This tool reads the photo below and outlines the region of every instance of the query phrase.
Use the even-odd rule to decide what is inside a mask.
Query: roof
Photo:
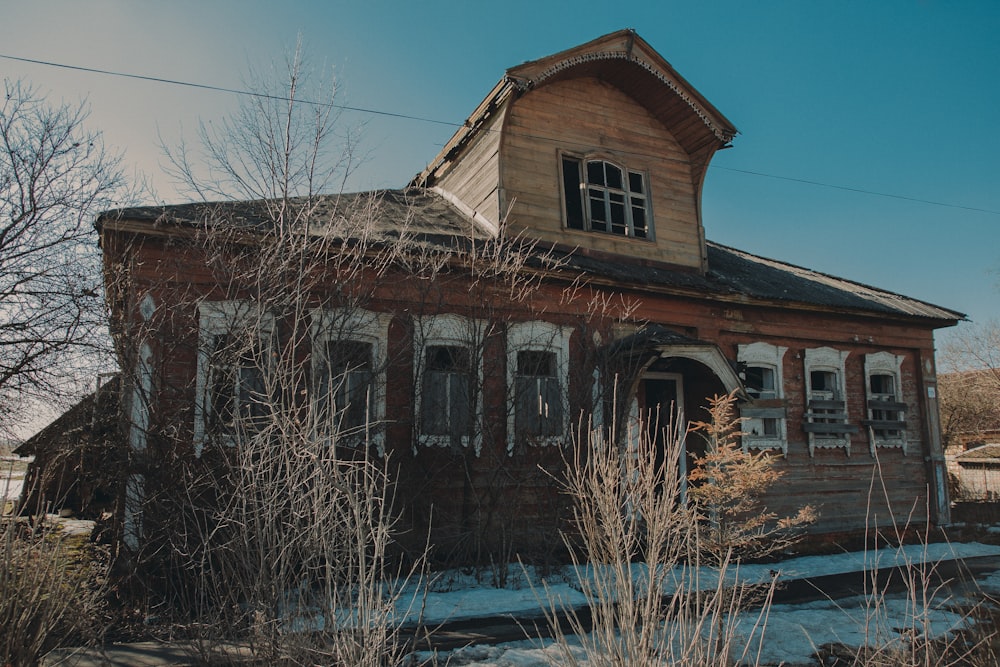
[[[708,269],[705,274],[645,260],[629,261],[621,256],[601,254],[584,249],[556,248],[552,251],[564,261],[564,270],[577,271],[595,279],[638,289],[649,289],[699,298],[712,298],[749,304],[769,303],[776,306],[799,307],[931,320],[938,326],[953,324],[965,316],[961,313],[888,291],[714,243],[707,242]],[[370,216],[372,231],[386,238],[398,237],[403,231],[424,242],[450,246],[494,234],[494,230],[470,217],[432,190],[412,188],[321,197],[310,200],[292,200],[292,205],[311,206],[313,229],[348,238],[357,231],[356,214]],[[268,213],[276,204],[270,201],[204,203],[117,209],[100,214],[96,223],[99,228],[109,227],[164,234],[177,226],[198,226],[223,221],[241,228],[259,229],[272,223]]]
[[[959,463],[982,463],[987,462],[1000,464],[1000,444],[987,444],[969,450],[957,456],[955,460]]]
[[[495,229],[465,215],[444,198],[428,190],[409,188],[398,190],[385,190],[294,198],[287,202],[292,211],[284,216],[308,215],[312,231],[348,236],[357,229],[359,218],[371,221],[369,231],[387,236],[399,236],[402,232],[430,237],[478,237],[495,234]],[[276,200],[245,201],[192,203],[176,205],[121,208],[100,213],[95,224],[99,229],[133,221],[152,224],[153,229],[160,228],[167,232],[173,225],[200,227],[206,224],[226,223],[233,227],[251,230],[262,230],[273,225],[278,204]]]
[[[42,456],[60,451],[68,451],[94,444],[107,443],[117,444],[121,437],[118,419],[119,415],[120,375],[116,374],[99,387],[96,392],[90,393],[33,436],[20,445],[14,452],[21,456]]]

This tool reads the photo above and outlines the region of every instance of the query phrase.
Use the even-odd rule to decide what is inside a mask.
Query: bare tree
[[[119,156],[106,151],[100,134],[83,128],[88,114],[85,104],[51,104],[33,87],[23,82],[4,80],[4,99],[0,101],[0,428],[8,430],[28,419],[18,410],[28,401],[64,397],[68,391],[93,378],[91,371],[95,363],[108,362],[108,349],[99,256],[91,226],[95,213],[111,206],[125,191]]]
[[[973,438],[983,431],[1000,429],[1000,346],[1000,322],[990,322],[981,325],[964,324],[952,334],[938,355],[940,373],[939,381],[942,434],[946,447],[960,444],[963,439]]]

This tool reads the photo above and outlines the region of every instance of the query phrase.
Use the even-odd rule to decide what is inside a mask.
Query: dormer
[[[509,228],[545,242],[705,271],[706,251],[701,216],[701,191],[709,161],[718,149],[728,146],[737,129],[632,30],[622,30],[566,51],[512,68],[413,183],[431,188],[481,222],[496,228],[505,215]]]

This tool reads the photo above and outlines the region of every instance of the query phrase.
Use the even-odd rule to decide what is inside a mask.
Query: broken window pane
[[[581,195],[580,160],[564,157],[562,162],[563,168],[563,183],[565,196],[566,222],[568,229],[584,229],[584,213]]]
[[[758,399],[772,399],[776,398],[776,394],[774,370],[772,368],[759,366],[747,366],[745,373],[745,383],[748,394],[752,397]]]

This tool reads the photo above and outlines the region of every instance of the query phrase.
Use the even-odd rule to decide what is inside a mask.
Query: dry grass
[[[0,663],[14,665],[35,664],[39,658],[54,647],[67,644],[82,645],[96,640],[100,634],[105,616],[103,609],[103,585],[107,575],[102,559],[96,559],[93,548],[86,536],[64,534],[57,528],[38,528],[32,531],[26,523],[10,521],[0,525]]]

